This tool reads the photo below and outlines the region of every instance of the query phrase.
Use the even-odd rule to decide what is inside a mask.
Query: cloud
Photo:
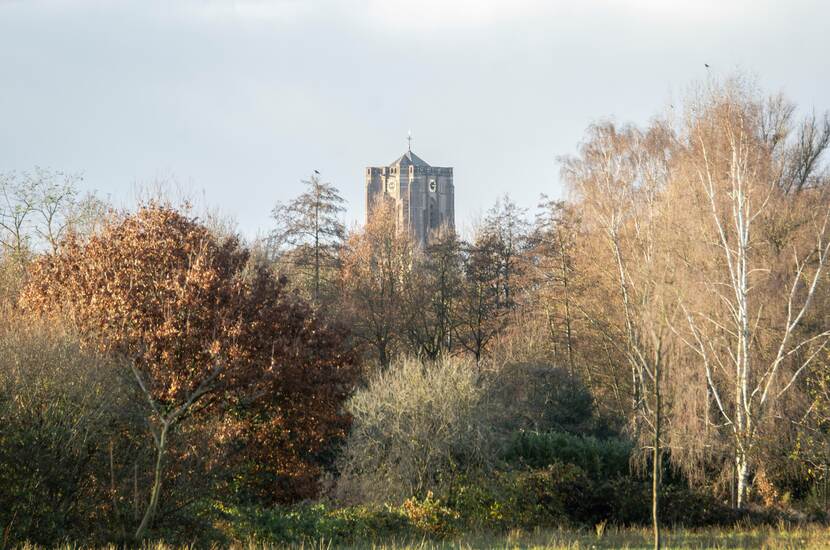
[[[646,19],[679,23],[690,25],[705,22],[723,22],[754,18],[759,16],[763,17],[768,7],[775,7],[775,2],[770,0],[675,0],[671,1],[661,0],[610,0],[606,2],[599,2],[599,4],[606,4],[610,7]]]
[[[248,20],[267,21],[279,20],[284,21],[294,21],[302,17],[313,13],[315,2],[308,0],[185,0],[179,2],[179,7],[184,13],[208,19],[222,20],[232,18]]]
[[[260,21],[294,21],[306,15],[314,13],[322,3],[315,2],[311,0],[177,0],[172,2],[165,0],[0,0],[0,9],[12,8],[42,16],[61,15],[69,13],[132,14],[147,17],[162,17],[177,16],[184,19],[191,19],[224,21],[237,20]]]
[[[721,22],[763,16],[775,4],[769,0],[529,0],[419,0],[364,0],[365,17],[378,24],[400,32],[413,31],[419,32],[444,31],[451,28],[463,30],[502,25],[508,23],[530,23],[541,18],[560,18],[564,24],[573,19],[615,18],[622,26],[625,20],[639,20],[686,25],[704,22]],[[344,0],[341,4],[356,7],[357,2]],[[360,16],[360,10],[353,10],[354,16]]]
[[[403,0],[367,0],[366,5],[366,16],[379,24],[402,30],[411,30],[428,31],[438,28],[445,29],[449,27],[476,28],[534,16],[548,12],[554,12],[557,8],[557,3],[538,0],[514,0],[509,2],[501,0],[422,0],[418,2]]]
[[[513,24],[531,24],[543,20],[566,27],[572,27],[598,19],[612,19],[622,25],[631,20],[676,24],[686,26],[705,22],[712,23],[762,17],[781,7],[772,0],[363,0],[178,0],[174,2],[156,0],[0,0],[0,9],[18,7],[44,14],[59,14],[89,10],[97,12],[125,12],[137,15],[166,17],[175,16],[185,19],[210,21],[219,24],[226,22],[297,23],[307,19],[330,19],[355,23],[361,27],[382,32],[415,33],[428,36],[453,30],[473,31]],[[809,4],[813,0],[794,0],[790,5]]]

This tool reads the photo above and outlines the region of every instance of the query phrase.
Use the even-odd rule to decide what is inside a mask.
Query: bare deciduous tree
[[[453,330],[457,322],[454,312],[462,291],[462,244],[455,231],[448,227],[444,227],[432,235],[422,254],[418,255],[418,263],[409,284],[405,287],[403,296],[404,306],[401,329],[405,334],[414,354],[434,360],[444,353],[451,351],[453,347]]]
[[[24,259],[30,253],[44,248],[56,252],[60,243],[71,231],[85,236],[94,231],[104,218],[108,206],[92,194],[82,194],[78,186],[83,179],[81,175],[36,167],[31,171],[19,175],[15,173],[0,175],[0,244],[6,253]]]
[[[480,231],[473,243],[467,246],[463,256],[464,281],[462,291],[454,309],[455,324],[454,331],[458,343],[473,355],[478,365],[488,345],[504,326],[506,319],[506,311],[500,298],[502,280],[501,265],[497,260],[499,245],[491,233]]]
[[[822,189],[793,196],[792,191],[805,189],[801,175],[782,188],[776,175],[780,173],[762,122],[766,119],[763,102],[752,97],[737,80],[712,89],[691,112],[685,123],[685,181],[695,186],[698,227],[702,242],[696,278],[702,286],[688,289],[683,303],[686,331],[679,333],[698,357],[719,414],[733,436],[737,507],[746,505],[756,438],[770,411],[770,403],[786,393],[827,344],[830,330],[802,331],[830,254],[830,207]],[[803,158],[797,174],[814,173],[813,161]],[[770,243],[765,234],[773,227],[779,228],[775,243]],[[704,293],[713,300],[692,299],[694,293]]]
[[[574,376],[576,372],[575,315],[574,297],[578,291],[575,255],[577,245],[578,219],[574,208],[563,201],[551,200],[542,194],[539,212],[529,239],[529,268],[532,272],[533,288],[538,300],[538,306],[543,310],[546,324],[553,347],[553,358],[555,363],[561,363],[559,347],[564,347],[564,360],[567,364],[570,375]],[[590,372],[586,371],[590,378]]]
[[[590,230],[606,247],[607,282],[617,288],[617,307],[622,314],[618,324],[601,322],[607,312],[583,309],[592,323],[605,328],[601,332],[612,346],[618,346],[631,371],[633,437],[648,440],[651,448],[652,474],[652,514],[655,548],[662,546],[659,513],[664,413],[662,383],[670,362],[672,340],[669,319],[673,315],[674,305],[670,290],[673,263],[666,208],[665,192],[669,181],[669,162],[671,142],[666,131],[658,124],[644,131],[629,127],[620,129],[608,123],[592,127],[579,157],[565,160],[564,176],[580,197]]]
[[[480,229],[491,244],[493,252],[492,260],[496,265],[498,277],[497,286],[498,292],[496,296],[500,307],[511,308],[515,306],[518,282],[523,272],[523,266],[522,261],[526,246],[529,229],[525,209],[519,207],[509,196],[505,195],[497,200],[496,204],[490,209]]]
[[[420,253],[410,235],[397,229],[395,205],[381,198],[375,206],[371,219],[362,230],[350,236],[343,258],[342,284],[355,336],[374,348],[380,366],[385,369],[389,364],[399,335],[404,293],[409,284]]]

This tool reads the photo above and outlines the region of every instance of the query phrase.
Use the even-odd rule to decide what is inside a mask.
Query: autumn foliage
[[[240,450],[233,457],[246,474],[240,482],[273,501],[313,496],[327,448],[347,431],[349,420],[340,407],[350,392],[355,375],[354,356],[342,350],[342,331],[319,320],[302,300],[285,290],[285,280],[277,279],[264,265],[256,265],[234,237],[220,238],[196,220],[168,206],[150,204],[129,215],[111,215],[100,233],[85,241],[70,236],[57,253],[45,255],[33,264],[21,301],[24,310],[43,315],[65,317],[75,324],[85,345],[125,358],[150,407],[149,418],[160,459],[165,458],[165,439],[182,420],[220,422],[222,428],[216,432],[226,445]]]
[[[830,276],[830,115],[800,118],[785,98],[759,95],[752,84],[740,78],[705,83],[683,103],[645,125],[592,123],[574,154],[559,159],[568,200],[541,199],[536,216],[505,195],[470,228],[441,227],[421,243],[406,229],[404,211],[383,198],[370,207],[366,224],[346,232],[341,219],[344,201],[335,187],[312,174],[301,196],[273,208],[273,229],[248,247],[226,227],[160,202],[106,215],[51,172],[0,176],[0,368],[0,550],[14,543],[146,546],[148,538],[203,547],[248,544],[359,546],[408,535],[442,537],[462,528],[480,532],[577,526],[602,539],[605,526],[651,524],[654,547],[663,546],[664,526],[830,520]]]

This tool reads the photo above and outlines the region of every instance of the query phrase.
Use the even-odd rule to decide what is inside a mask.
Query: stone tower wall
[[[445,225],[454,228],[454,194],[453,169],[449,167],[418,166],[410,164],[379,167],[368,167],[365,173],[367,222],[372,214],[372,208],[379,195],[386,195],[393,199],[397,207],[397,223],[399,228],[406,227],[421,244],[426,244],[430,233]]]

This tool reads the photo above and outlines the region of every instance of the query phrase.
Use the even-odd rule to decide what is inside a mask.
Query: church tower
[[[453,167],[433,167],[412,152],[410,139],[410,147],[402,156],[387,166],[369,167],[365,171],[367,221],[371,218],[373,206],[380,197],[388,197],[395,201],[398,229],[406,227],[421,245],[425,245],[431,232],[443,226],[447,226],[454,230],[454,198]]]

